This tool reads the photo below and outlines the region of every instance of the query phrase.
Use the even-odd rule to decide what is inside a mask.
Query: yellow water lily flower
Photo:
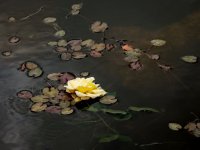
[[[95,78],[93,77],[89,77],[91,78],[76,78],[67,82],[66,89],[67,92],[72,94],[72,96],[74,99],[74,100],[76,103],[81,101],[83,100],[87,100],[91,98],[94,99],[98,97],[103,96],[106,94],[106,91],[102,89],[99,85],[94,83]]]

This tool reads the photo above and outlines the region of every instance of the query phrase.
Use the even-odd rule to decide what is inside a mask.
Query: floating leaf
[[[141,56],[141,50],[139,49],[132,49],[134,50],[125,51],[125,54],[130,57],[134,58],[138,58],[137,59]]]
[[[48,18],[44,18],[43,21],[46,25],[47,24],[51,23],[56,22],[57,19],[54,17],[46,17]]]
[[[91,49],[96,51],[99,52],[103,51],[105,48],[105,44],[103,43],[98,43],[94,44],[91,48]]]
[[[30,61],[27,61],[25,64],[26,68],[30,70],[35,69],[39,66],[35,63]]]
[[[166,44],[166,41],[164,40],[159,39],[155,39],[150,41],[153,46],[162,46]]]
[[[16,22],[16,19],[13,17],[9,17],[8,20],[8,22]]]
[[[68,101],[61,101],[59,104],[60,107],[62,108],[66,108],[70,106],[70,102]]]
[[[65,47],[61,47],[59,46],[55,48],[55,51],[60,53],[67,52],[68,49]]]
[[[49,97],[44,95],[38,95],[31,98],[32,101],[38,103],[36,102],[40,102],[44,103],[49,101]]]
[[[76,59],[81,59],[86,57],[88,55],[82,52],[73,52],[72,55],[73,58]]]
[[[47,105],[42,103],[43,102],[39,102],[34,104],[33,104],[31,108],[31,111],[35,112],[39,112],[44,111],[47,107]]]
[[[8,56],[6,57],[11,56],[12,52],[13,51],[4,51],[0,54],[2,54],[2,56]]]
[[[83,4],[84,3],[80,3],[76,4],[73,4],[71,8],[73,10],[80,10],[82,8]]]
[[[155,112],[159,112],[159,111],[153,108],[145,107],[139,107],[131,106],[130,105],[129,110],[138,112],[142,111]]]
[[[126,51],[133,51],[134,49],[132,45],[126,44],[124,45],[122,45],[122,49]]]
[[[142,69],[142,65],[143,66],[138,60],[137,62],[133,62],[129,64],[130,68],[137,71]]]
[[[107,104],[107,105],[116,103],[117,102],[117,98],[116,100],[115,96],[111,95],[107,95],[103,97],[102,97],[99,102],[103,104]]]
[[[17,94],[18,97],[22,99],[29,99],[33,97],[33,96],[32,92],[31,92],[27,90],[21,90],[23,91],[19,91]]]
[[[83,77],[87,77],[91,74],[88,72],[82,72],[79,74]]]
[[[134,57],[128,56],[123,59],[127,62],[135,62],[139,61],[139,59]]]
[[[102,112],[112,114],[117,114],[126,115],[127,113],[127,112],[122,110],[110,109],[105,108],[101,109]]]
[[[61,108],[58,106],[50,106],[45,109],[46,112],[60,114],[61,112]]]
[[[74,110],[72,108],[68,107],[69,108],[65,108],[61,110],[61,114],[66,115],[72,114]]]
[[[55,41],[51,41],[47,43],[49,44],[47,45],[51,46],[55,46],[59,43]]]
[[[182,60],[188,63],[196,63],[197,61],[197,57],[196,56],[188,55],[189,56],[185,56],[181,57]]]
[[[195,137],[199,138],[200,136],[200,129],[195,129],[192,133]]]
[[[38,68],[33,69],[28,72],[28,76],[30,77],[34,77],[35,78],[39,77],[43,74],[43,70],[41,68],[37,67]]]
[[[118,134],[110,134],[112,135],[107,135],[103,137],[102,136],[99,140],[99,143],[108,143],[116,140],[120,137],[119,136]]]
[[[166,65],[158,64],[158,68],[159,66],[162,70],[167,71],[171,70],[173,68],[170,66]]]
[[[91,26],[92,33],[93,32],[104,32],[108,27],[107,23],[99,21],[94,22]]]
[[[157,54],[150,54],[152,55],[148,54],[148,56],[149,58],[155,60],[157,60],[161,57]]]
[[[197,128],[196,123],[192,122],[190,122],[183,128],[185,129],[189,131],[189,132],[193,131]]]
[[[9,43],[15,44],[19,42],[20,42],[21,38],[20,40],[20,37],[16,36],[12,36],[8,39]]]
[[[48,74],[47,77],[48,79],[54,81],[58,81],[60,77],[62,74],[60,73],[50,73],[52,74]]]
[[[65,36],[65,31],[64,30],[60,30],[58,31],[53,35],[56,37],[61,37]]]
[[[128,120],[132,118],[132,114],[130,113],[126,113],[128,114],[122,115],[123,114],[114,115],[114,119],[119,121],[123,121]]]
[[[57,88],[59,91],[64,90],[65,92],[66,88],[65,86],[64,88],[64,84],[59,84]]]
[[[52,98],[56,97],[57,96],[59,91],[57,89],[53,87],[50,88],[46,87],[48,88],[43,88],[43,90],[42,91],[44,95],[49,97]]]
[[[61,60],[67,61],[71,59],[72,56],[71,53],[65,52],[60,55]]]
[[[81,45],[86,47],[91,48],[95,43],[95,41],[91,39],[86,40],[82,41]]]
[[[58,46],[63,47],[67,46],[67,44],[66,40],[61,39],[61,40],[58,41]]]
[[[59,79],[61,84],[65,84],[68,83],[66,82],[75,78],[75,75],[73,73],[67,72],[65,73],[63,73],[60,77]]]
[[[93,49],[90,53],[91,56],[97,58],[102,57],[102,54],[101,53],[94,50]]]
[[[176,123],[169,123],[168,126],[171,130],[177,131],[183,128],[182,127],[180,124]]]
[[[71,15],[78,15],[80,12],[80,10],[71,10]]]

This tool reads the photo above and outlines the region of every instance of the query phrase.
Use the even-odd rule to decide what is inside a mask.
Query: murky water
[[[0,150],[103,150],[114,149],[118,150],[141,149],[191,149],[199,143],[198,139],[185,132],[174,132],[168,129],[168,122],[178,122],[184,124],[194,119],[190,112],[200,115],[199,107],[200,67],[200,63],[194,64],[186,64],[180,60],[180,56],[191,54],[200,56],[199,48],[200,34],[200,4],[198,0],[167,0],[163,1],[155,0],[148,1],[142,0],[126,0],[122,1],[110,0],[83,0],[84,7],[81,13],[89,19],[89,21],[77,16],[65,20],[66,11],[72,4],[80,1],[68,0],[62,0],[58,1],[50,0],[32,1],[18,0],[8,0],[6,1],[0,0],[0,50],[12,50],[14,54],[10,57],[6,57],[0,56],[0,84],[1,88],[0,93]],[[140,114],[133,116],[132,120],[119,122],[114,120],[109,115],[99,114],[104,118],[107,123],[122,134],[132,137],[133,143],[114,142],[106,144],[98,144],[97,138],[102,135],[110,132],[95,114],[87,112],[77,112],[70,116],[61,116],[42,113],[34,114],[28,111],[29,103],[15,98],[15,93],[20,90],[25,89],[29,89],[35,91],[41,88],[44,84],[43,78],[35,79],[28,78],[22,73],[17,70],[19,64],[27,60],[37,61],[43,68],[46,75],[53,72],[61,72],[68,71],[77,74],[83,71],[89,71],[103,87],[109,91],[116,92],[120,102],[111,108],[125,109],[131,105],[146,106],[156,108],[162,110],[162,113],[156,114]],[[148,47],[149,40],[156,38],[163,38],[168,42],[165,47],[154,49],[153,52],[161,54],[161,62],[174,66],[173,71],[168,73],[161,70],[151,61],[144,59],[144,69],[138,72],[134,72],[127,67],[127,63],[123,61],[123,53],[119,50],[106,54],[101,58],[93,58],[89,57],[85,59],[76,61],[76,60],[65,62],[59,60],[57,55],[53,51],[46,43],[53,39],[52,33],[55,31],[51,27],[41,23],[41,20],[48,16],[54,16],[58,19],[58,23],[67,33],[68,39],[77,38],[91,38],[98,39],[99,37],[91,33],[88,29],[92,20],[102,20],[109,23],[110,28],[106,36],[130,40],[138,47],[144,49]],[[24,17],[40,8],[42,5],[45,8],[38,14],[23,22],[8,23],[7,18],[13,16],[18,19]],[[8,45],[7,38],[13,35],[17,35],[21,37],[21,43],[15,46]],[[158,144],[140,147],[139,144],[158,143]]]

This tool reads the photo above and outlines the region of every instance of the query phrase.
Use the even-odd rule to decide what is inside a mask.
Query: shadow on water
[[[169,122],[179,122],[184,124],[194,119],[190,112],[200,113],[199,108],[200,63],[193,65],[184,63],[180,59],[181,56],[191,54],[200,56],[199,48],[200,32],[200,13],[199,9],[200,3],[198,0],[167,0],[163,1],[155,0],[148,1],[140,0],[127,0],[123,1],[109,0],[83,0],[84,6],[81,14],[90,18],[89,21],[84,18],[78,17],[73,17],[65,20],[66,11],[73,3],[80,2],[72,0],[67,1],[63,0],[58,1],[50,0],[32,1],[0,0],[0,35],[1,39],[0,44],[1,51],[11,49],[14,55],[8,58],[0,56],[0,84],[1,88],[0,93],[0,125],[1,129],[0,134],[0,150],[62,150],[66,149],[73,150],[101,150],[114,149],[118,150],[141,149],[182,149],[191,149],[198,143],[197,139],[184,132],[176,133],[169,130],[167,126]],[[124,109],[131,105],[153,107],[162,111],[162,113],[156,114],[136,114],[131,120],[120,122],[114,120],[109,115],[99,114],[107,123],[122,134],[132,137],[133,143],[114,142],[106,144],[98,144],[97,138],[102,135],[110,132],[100,118],[92,113],[83,111],[78,111],[74,114],[66,117],[42,113],[37,114],[31,113],[28,109],[29,103],[25,101],[17,99],[15,93],[23,89],[27,89],[36,91],[45,85],[43,78],[35,79],[28,78],[22,73],[17,70],[18,65],[27,60],[37,61],[44,69],[44,77],[47,73],[68,71],[77,74],[83,71],[89,71],[106,90],[117,93],[118,98],[120,102],[111,108]],[[144,49],[148,48],[150,40],[156,38],[162,38],[167,41],[167,45],[161,48],[151,50],[154,53],[159,53],[164,64],[168,64],[174,67],[173,71],[169,73],[164,72],[158,69],[154,63],[144,58],[142,60],[144,64],[144,69],[138,72],[134,72],[127,67],[127,63],[123,61],[123,55],[121,51],[117,50],[111,53],[107,53],[101,58],[96,59],[89,57],[79,61],[74,60],[69,62],[60,61],[57,56],[46,44],[48,42],[54,39],[52,35],[53,29],[41,23],[41,20],[48,16],[55,16],[58,20],[59,25],[67,31],[67,38],[90,38],[99,39],[99,35],[92,34],[88,29],[91,21],[100,20],[108,22],[110,26],[107,36],[119,39],[125,39],[133,41],[135,46]],[[23,22],[17,22],[10,25],[7,21],[8,17],[13,16],[18,19],[26,16],[42,6],[44,6],[44,10],[31,18]],[[21,43],[15,46],[10,46],[7,41],[8,37],[16,34],[22,38]],[[141,144],[146,144],[148,145],[138,146]],[[151,145],[147,143],[155,143]]]

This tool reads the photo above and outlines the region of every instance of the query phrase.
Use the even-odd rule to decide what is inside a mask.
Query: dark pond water
[[[111,149],[122,150],[144,149],[151,150],[185,149],[190,150],[199,145],[199,139],[183,131],[175,132],[168,129],[168,122],[177,122],[183,125],[195,119],[191,112],[200,115],[199,106],[200,90],[200,63],[192,64],[187,64],[180,60],[180,56],[192,54],[196,56],[200,56],[199,46],[200,36],[200,0],[153,0],[149,1],[145,0],[82,0],[84,5],[81,14],[90,18],[89,21],[82,17],[76,16],[66,20],[65,17],[67,10],[71,5],[81,1],[71,0],[42,0],[38,1],[14,0],[0,0],[0,48],[1,52],[5,50],[12,50],[13,54],[9,57],[0,56],[0,128],[0,150],[107,150]],[[98,144],[98,137],[111,132],[94,113],[78,111],[72,115],[68,116],[64,116],[42,113],[31,113],[28,108],[30,104],[16,98],[15,95],[19,90],[27,89],[37,91],[45,85],[43,77],[48,74],[54,72],[64,72],[66,71],[72,72],[78,74],[82,71],[89,71],[103,87],[109,91],[116,92],[120,102],[111,108],[124,109],[131,105],[136,106],[146,106],[156,108],[162,111],[161,113],[139,113],[133,116],[132,120],[122,121],[116,121],[108,115],[98,113],[109,125],[120,133],[131,137],[133,142],[129,143],[117,141],[105,144]],[[89,57],[82,60],[60,61],[58,57],[46,43],[54,39],[52,35],[54,31],[51,27],[42,23],[42,19],[49,16],[55,16],[59,25],[67,32],[67,39],[79,38],[86,39],[88,38],[99,39],[99,35],[92,34],[88,29],[90,25],[91,21],[102,20],[108,23],[110,28],[106,36],[121,39],[131,40],[138,47],[144,49],[149,47],[149,40],[156,38],[161,38],[167,40],[167,45],[161,48],[153,49],[153,52],[160,54],[162,63],[171,65],[174,69],[170,72],[164,72],[157,67],[153,62],[146,59],[143,60],[144,70],[136,72],[131,70],[127,67],[127,63],[123,59],[123,51],[117,50],[106,54],[101,58],[93,58]],[[44,69],[44,74],[42,78],[34,79],[29,78],[17,70],[18,65],[27,60],[37,61]],[[12,16],[18,19],[24,17],[40,8],[42,5],[44,8],[41,12],[27,20],[14,23],[8,23],[8,17]],[[15,46],[8,44],[7,39],[13,35],[21,36],[21,42]]]

